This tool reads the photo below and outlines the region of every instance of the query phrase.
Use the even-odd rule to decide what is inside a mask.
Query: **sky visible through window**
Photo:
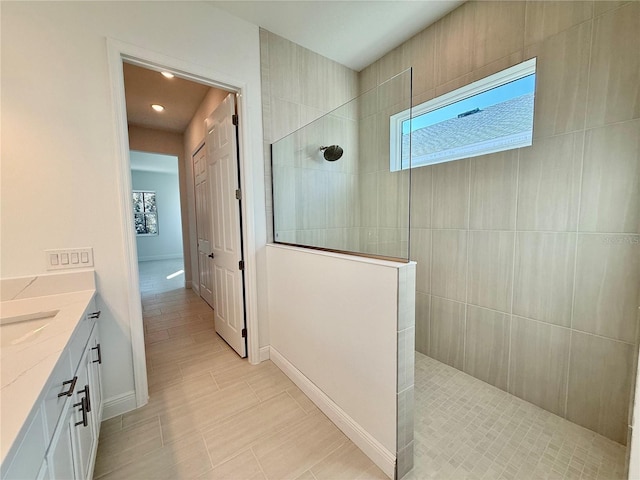
[[[402,122],[402,131],[403,135],[409,133],[409,125],[413,131],[457,117],[458,115],[478,108],[482,110],[487,107],[527,94],[532,94],[535,90],[535,73],[522,78],[494,88],[487,91],[426,113],[413,118],[412,121],[406,120]]]

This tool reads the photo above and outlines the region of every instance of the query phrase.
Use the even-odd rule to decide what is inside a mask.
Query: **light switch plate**
[[[93,255],[93,251],[91,247],[84,248],[58,249],[45,250],[45,254],[46,270],[56,270],[76,268],[88,268],[94,266]]]

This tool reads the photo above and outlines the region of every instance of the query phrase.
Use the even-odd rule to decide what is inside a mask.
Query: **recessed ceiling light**
[[[164,106],[157,104],[152,104],[151,106],[154,110],[158,112],[162,112],[165,108]]]
[[[165,71],[161,72],[162,75],[167,78],[174,78],[174,75],[172,73]]]

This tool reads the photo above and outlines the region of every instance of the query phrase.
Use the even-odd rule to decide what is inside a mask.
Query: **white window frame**
[[[433,99],[390,116],[390,172],[402,170],[402,123],[411,118],[415,118],[422,115],[500,86],[536,73],[536,57],[518,64]],[[491,153],[488,149],[479,153],[458,157],[458,158],[419,164],[412,164],[404,169],[436,164],[463,158]],[[515,143],[509,148],[517,148],[527,145]],[[504,151],[504,147],[494,151]]]
[[[134,206],[132,204],[134,223],[134,229],[136,237],[155,236],[159,236],[159,231],[158,220],[159,218],[158,214],[157,197],[157,192],[155,191],[132,189],[132,196],[136,193],[143,193],[141,194],[153,193],[156,198],[156,212],[135,212]],[[141,213],[144,215],[149,214],[154,214],[156,218],[156,222],[157,232],[155,233],[138,233],[135,230],[135,215]],[[144,199],[143,204],[144,206]]]

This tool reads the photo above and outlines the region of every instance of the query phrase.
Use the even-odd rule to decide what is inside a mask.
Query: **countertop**
[[[44,389],[61,355],[79,324],[85,310],[96,293],[95,286],[95,276],[92,269],[78,272],[50,274],[1,280],[3,302],[0,303],[0,314],[3,318],[32,313],[59,310],[49,326],[40,333],[38,337],[27,343],[0,347],[0,416],[2,420],[0,428],[0,463],[3,462],[19,435],[33,408],[45,395]]]

